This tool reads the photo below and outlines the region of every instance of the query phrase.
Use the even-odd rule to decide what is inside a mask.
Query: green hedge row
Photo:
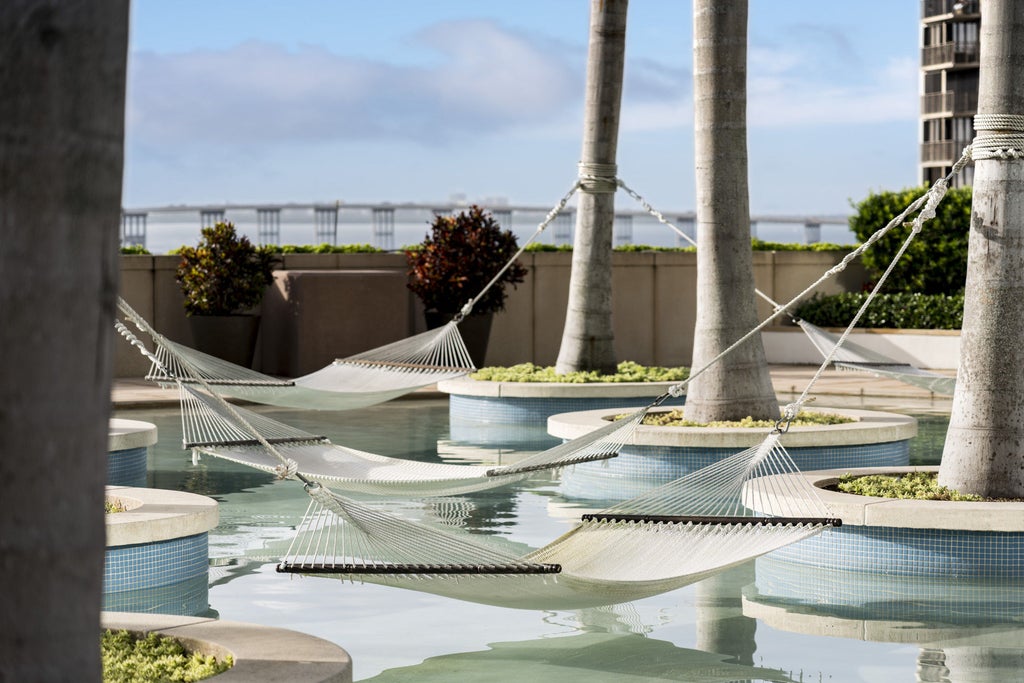
[[[954,295],[938,294],[900,293],[878,294],[858,322],[858,327],[874,328],[958,330],[962,328],[964,297],[962,292]],[[844,293],[823,297],[815,297],[801,304],[795,312],[796,316],[818,326],[827,327],[847,327],[867,297],[868,293]]]

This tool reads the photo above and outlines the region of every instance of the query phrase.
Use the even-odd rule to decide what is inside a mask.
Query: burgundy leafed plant
[[[410,280],[408,286],[422,301],[427,311],[433,311],[450,316],[457,314],[468,301],[478,295],[518,250],[517,237],[509,230],[503,230],[490,213],[478,206],[474,205],[454,216],[439,216],[434,219],[427,237],[417,248],[406,251]],[[524,280],[527,270],[517,262],[513,264],[473,308],[473,314],[482,314],[503,310],[506,298],[505,285],[516,285]]]

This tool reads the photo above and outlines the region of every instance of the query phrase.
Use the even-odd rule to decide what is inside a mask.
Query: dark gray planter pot
[[[189,317],[195,348],[202,352],[247,368],[251,368],[260,324],[260,315],[232,315],[222,316],[204,315]]]
[[[459,331],[466,346],[474,365],[478,368],[484,367],[488,342],[494,313],[472,314],[463,320],[458,326]],[[425,311],[426,322],[428,329],[435,329],[444,325],[454,317],[450,314],[446,314],[435,311]]]

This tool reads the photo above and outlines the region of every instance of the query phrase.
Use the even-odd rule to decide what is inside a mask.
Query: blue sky
[[[355,2],[348,0],[133,0],[130,43],[124,205],[128,208],[182,203],[365,202],[438,202],[460,192],[473,202],[501,196],[516,205],[552,206],[574,181],[580,152],[589,12],[588,0],[382,0]],[[901,188],[916,184],[919,3],[878,0],[845,3],[816,0],[750,0],[748,112],[751,211],[763,214],[841,214],[872,190]],[[680,0],[633,0],[629,8],[624,95],[618,152],[619,176],[656,206],[670,212],[693,209],[692,48],[691,3]],[[620,193],[619,204],[632,209],[631,200]]]

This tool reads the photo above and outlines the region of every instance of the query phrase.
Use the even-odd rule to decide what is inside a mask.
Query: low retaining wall
[[[412,335],[425,329],[421,303],[405,286],[408,267],[403,253],[370,254],[286,254],[263,310],[262,331],[254,367],[272,373],[297,374],[333,356],[342,356]],[[690,364],[696,305],[696,254],[692,252],[615,252],[612,259],[613,321],[617,356],[647,365],[681,366]],[[557,358],[565,319],[572,254],[568,252],[525,253],[519,260],[529,271],[524,282],[508,291],[506,309],[495,316],[485,363],[492,365],[511,365],[527,361],[552,366]],[[191,332],[184,313],[182,293],[174,278],[179,258],[170,255],[148,256],[121,256],[121,292],[130,305],[170,339],[192,346]],[[842,252],[755,252],[753,256],[756,286],[777,301],[787,301],[842,259]],[[149,365],[136,350],[120,340],[116,346],[115,377],[144,376]],[[819,290],[824,294],[861,290],[867,276],[856,262]],[[359,293],[371,284],[367,272],[376,272],[373,295]],[[768,317],[772,309],[758,300],[760,318]],[[300,283],[298,273],[319,273],[308,280]]]
[[[959,368],[960,332],[956,330],[921,330],[857,329],[850,334],[849,341],[898,361],[908,363],[922,369],[946,370]],[[820,365],[824,358],[799,327],[785,328],[771,328],[762,333],[767,361],[773,364],[805,364]],[[834,328],[825,328],[840,335],[845,330]]]

